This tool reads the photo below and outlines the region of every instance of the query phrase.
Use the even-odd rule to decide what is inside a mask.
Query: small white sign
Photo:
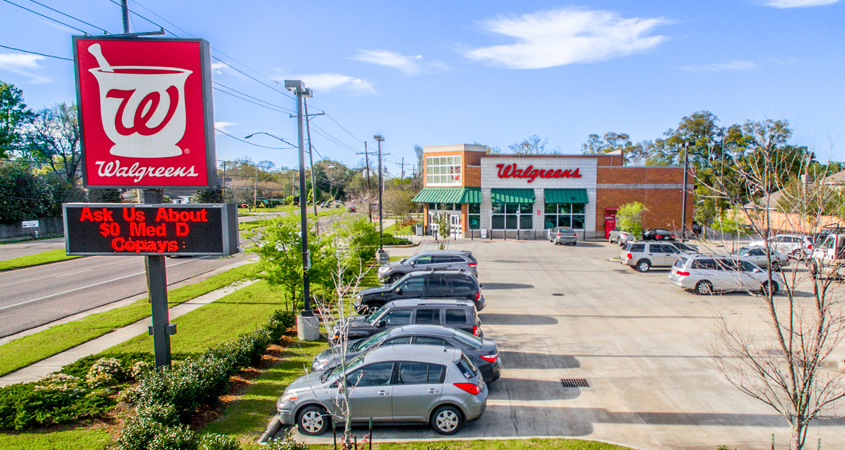
[[[40,227],[39,222],[38,220],[33,220],[31,221],[22,221],[22,228],[38,228]]]
[[[489,216],[492,216],[493,215],[493,211],[491,210],[489,210],[488,213]]]

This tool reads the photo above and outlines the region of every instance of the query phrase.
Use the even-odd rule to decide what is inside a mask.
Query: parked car
[[[497,346],[495,341],[478,337],[459,329],[445,327],[433,325],[405,325],[380,332],[368,338],[355,341],[348,344],[346,352],[346,360],[350,360],[366,352],[382,346],[407,344],[422,345],[433,345],[441,347],[456,348],[463,352],[481,372],[485,382],[492,383],[500,378],[502,365]],[[324,371],[340,365],[341,358],[339,349],[336,347],[325,350],[315,357],[311,367],[312,371]]]
[[[478,312],[483,310],[486,304],[481,291],[481,285],[473,275],[466,271],[447,269],[439,270],[431,269],[426,271],[412,272],[400,278],[392,284],[361,290],[355,297],[354,305],[359,312],[374,311],[391,301],[411,298],[432,299],[444,298],[455,299],[465,299],[473,301]]]
[[[735,255],[741,259],[748,261],[762,268],[768,267],[769,258],[766,254],[766,247],[744,247],[730,254]],[[774,251],[772,251],[770,257],[772,261],[772,269],[777,270],[782,267],[787,267],[790,263],[790,259],[788,255]]]
[[[357,316],[349,320],[348,336],[349,340],[366,338],[383,330],[399,326],[413,324],[440,325],[451,328],[457,328],[482,338],[481,322],[473,302],[468,300],[445,300],[407,299],[390,302],[368,316]],[[331,331],[335,339],[340,335],[337,327]]]
[[[352,422],[406,422],[429,423],[436,432],[445,435],[455,435],[465,423],[479,418],[486,408],[488,389],[478,369],[460,350],[430,346],[390,345],[381,347],[351,360],[347,367],[345,382]],[[339,367],[325,372],[313,372],[297,379],[288,386],[275,405],[282,425],[296,425],[302,434],[315,436],[326,432],[333,421],[340,424],[344,419],[340,407],[342,371]]]
[[[651,228],[646,230],[643,234],[642,240],[667,240],[672,241],[676,239],[676,237],[674,233],[666,229],[656,228]]]
[[[820,245],[815,246],[811,258],[811,263],[810,268],[814,276],[818,276],[834,278],[845,278],[845,233],[841,231],[837,232],[831,232]]]
[[[608,242],[610,243],[619,242],[619,238],[622,231],[617,227],[615,227],[609,232],[608,237]]]
[[[743,290],[768,292],[770,288],[774,294],[783,287],[783,278],[777,273],[772,271],[772,286],[769,285],[769,272],[762,269],[751,262],[726,256],[694,255],[683,255],[677,259],[669,275],[670,281],[684,289],[691,290],[700,295],[710,294],[717,292]]]
[[[556,245],[562,244],[573,245],[573,246],[577,245],[577,235],[574,229],[567,227],[557,227],[549,230],[549,240]]]
[[[814,245],[812,237],[795,234],[780,234],[769,238],[768,242],[768,246],[775,251],[786,254],[795,259],[804,259],[811,256]],[[748,246],[763,247],[767,246],[765,240],[754,240]]]
[[[633,242],[638,240],[636,235],[632,233],[625,231],[620,231],[618,240],[617,241],[620,245],[624,247],[628,242]]]
[[[646,272],[653,267],[671,267],[682,252],[671,243],[662,243],[642,241],[635,241],[627,244],[620,254],[620,263],[631,266],[641,272]]]
[[[675,241],[677,242],[672,242],[672,245],[679,249],[681,252],[694,253],[699,253],[697,247],[693,245],[683,242]]]
[[[466,270],[477,277],[477,261],[470,251],[457,251],[442,250],[438,251],[429,251],[421,252],[415,255],[397,262],[389,263],[378,268],[378,279],[384,283],[391,284],[396,282],[400,278],[406,274],[411,272],[428,270],[432,268],[438,268],[461,269]]]

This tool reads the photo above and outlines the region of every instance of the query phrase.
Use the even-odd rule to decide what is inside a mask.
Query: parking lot
[[[719,374],[707,350],[716,329],[715,319],[720,312],[749,324],[760,324],[760,311],[753,296],[743,293],[700,297],[681,290],[667,281],[668,269],[639,273],[610,259],[619,256],[619,246],[597,242],[579,243],[577,247],[555,246],[545,241],[477,241],[450,241],[450,249],[470,249],[479,261],[479,276],[488,307],[480,314],[485,336],[498,342],[504,366],[502,379],[489,385],[488,409],[478,421],[468,424],[456,437],[460,439],[512,437],[569,437],[612,442],[636,448],[655,449],[659,448],[714,449],[721,444],[743,448],[770,448],[773,433],[779,448],[788,445],[789,431],[785,421],[770,408],[740,393]],[[845,448],[845,421],[815,421],[806,442],[814,448],[819,437],[823,448]],[[443,439],[426,426],[407,427],[375,427],[374,440]],[[562,387],[561,379],[586,378],[589,388]],[[330,433],[318,438],[299,437],[307,442],[331,442]]]

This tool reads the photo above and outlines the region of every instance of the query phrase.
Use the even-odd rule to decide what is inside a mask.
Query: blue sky
[[[264,83],[283,90],[283,79],[301,78],[315,93],[309,112],[326,111],[330,117],[314,117],[313,142],[321,156],[357,165],[366,139],[373,150],[373,134],[383,134],[388,171],[398,175],[400,158],[413,165],[413,146],[479,142],[503,148],[536,133],[564,153],[578,153],[590,133],[628,133],[634,141],[657,138],[687,115],[705,109],[717,115],[723,125],[768,118],[789,120],[794,132],[792,143],[812,147],[821,160],[845,160],[845,90],[843,86],[845,38],[845,0],[597,1],[576,3],[492,1],[430,2],[321,1],[299,2],[264,1],[128,0],[131,9],[185,38],[185,32],[210,41],[213,55]],[[71,58],[71,36],[80,33],[10,4],[15,3],[95,34],[103,32],[47,9],[31,0],[0,0],[0,45]],[[27,104],[36,109],[75,100],[72,63],[0,48],[0,79],[23,89]],[[269,110],[215,91],[215,119],[221,129],[240,138],[257,131],[268,131],[295,143],[297,123],[285,113]],[[121,28],[120,8],[109,0],[37,0],[42,4],[115,33]],[[213,79],[221,85],[286,109],[295,109],[295,101],[218,62]],[[223,160],[245,156],[289,167],[297,166],[295,151],[257,148],[218,133],[217,158]],[[132,16],[132,31],[150,31],[157,27],[137,16]],[[249,141],[272,147],[279,144],[270,138],[258,136]]]

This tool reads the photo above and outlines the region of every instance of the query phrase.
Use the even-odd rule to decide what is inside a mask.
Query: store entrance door
[[[462,238],[461,219],[461,215],[457,214],[454,214],[449,216],[450,231],[450,235],[456,238]]]

